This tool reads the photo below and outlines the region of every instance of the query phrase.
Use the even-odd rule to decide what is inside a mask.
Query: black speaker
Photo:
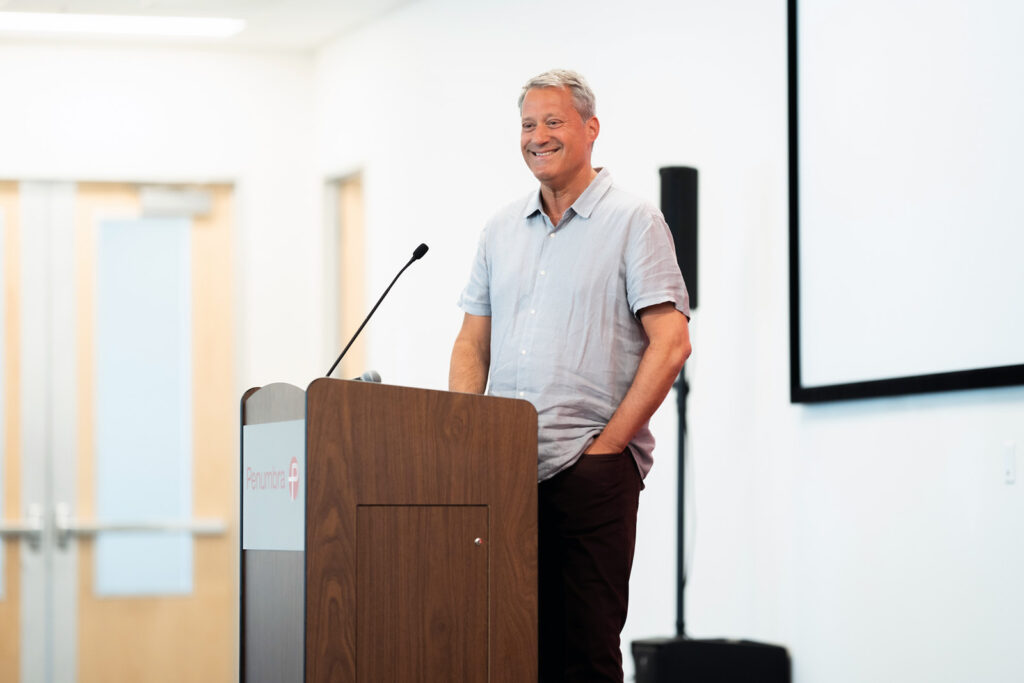
[[[742,640],[709,640],[679,637],[639,640],[632,643],[636,683],[791,683],[791,664],[788,652],[785,647]]]
[[[698,171],[693,167],[664,167],[660,169],[661,185],[661,209],[674,239],[677,259],[688,290],[690,307],[694,310],[697,306],[698,277],[697,266],[698,198]]]

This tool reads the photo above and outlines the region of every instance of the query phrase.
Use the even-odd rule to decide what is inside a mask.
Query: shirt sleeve
[[[661,213],[650,207],[648,211],[637,217],[638,223],[630,233],[626,250],[626,279],[627,299],[634,317],[646,307],[671,301],[689,320],[690,316],[688,293],[677,262],[674,242],[668,227]]]
[[[487,232],[485,228],[481,233],[469,280],[458,300],[457,305],[464,312],[472,315],[485,316],[491,316],[491,308],[489,292],[489,266],[487,258]]]

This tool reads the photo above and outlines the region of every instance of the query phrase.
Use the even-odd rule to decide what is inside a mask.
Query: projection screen
[[[1024,46],[1024,3],[1013,0],[789,0],[790,287],[791,401],[810,402],[1024,383]]]

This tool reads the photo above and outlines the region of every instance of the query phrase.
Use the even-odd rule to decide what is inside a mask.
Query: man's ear
[[[593,116],[586,122],[585,126],[587,131],[589,142],[592,144],[598,136],[600,128],[600,123],[596,116]]]

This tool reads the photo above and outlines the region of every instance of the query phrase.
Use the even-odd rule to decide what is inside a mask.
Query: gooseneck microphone
[[[421,243],[414,251],[412,256],[395,277],[378,300],[334,363],[327,372],[325,376],[330,377],[332,373],[345,355],[351,346],[398,279],[413,262],[423,257],[427,252],[429,248],[425,243]]]

